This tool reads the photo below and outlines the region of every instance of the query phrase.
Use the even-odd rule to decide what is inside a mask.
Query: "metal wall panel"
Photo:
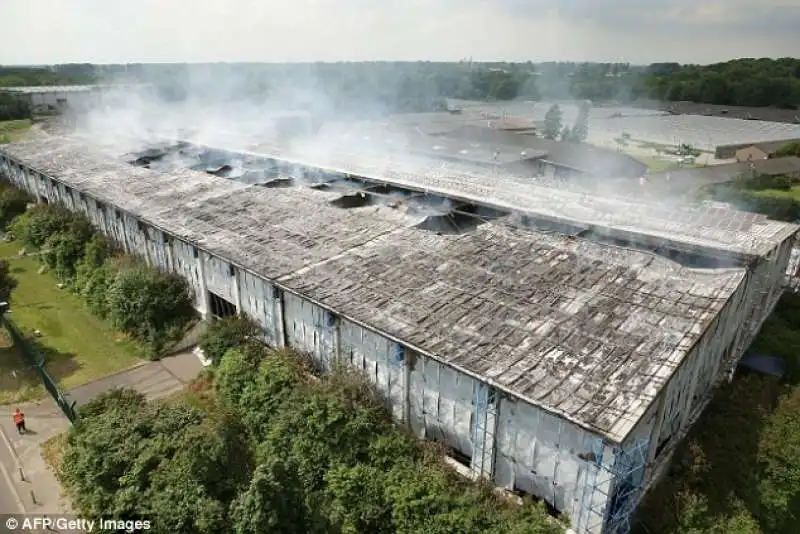
[[[147,236],[145,230],[145,225],[139,222],[139,220],[123,212],[120,221],[127,245],[126,249],[128,253],[141,259],[150,266],[151,262],[148,254],[147,241]]]
[[[175,272],[185,278],[189,283],[195,295],[195,306],[200,312],[204,314],[208,313],[207,306],[205,286],[202,279],[199,253],[196,248],[189,244],[178,239],[171,239],[171,249],[172,265]]]
[[[239,271],[239,282],[238,286],[241,293],[242,312],[260,325],[264,332],[264,342],[273,347],[280,346],[278,331],[280,320],[276,310],[280,304],[273,285],[245,271]]]
[[[473,457],[475,452],[472,441],[472,431],[475,413],[475,390],[476,384],[474,379],[426,357],[420,356],[416,361],[409,374],[409,420],[412,431],[419,437],[438,441],[467,456]]]
[[[526,403],[502,397],[499,406],[499,418],[497,431],[495,480],[497,484],[506,488],[520,490],[543,499],[571,518],[573,531],[580,533],[593,533],[601,531],[612,477],[597,464],[605,460],[601,457],[591,461],[588,453],[603,456],[602,439],[565,420]]]
[[[237,297],[235,287],[235,270],[229,263],[223,260],[202,251],[201,253],[204,263],[205,282],[207,290],[227,300],[235,305],[237,302]]]
[[[384,400],[396,421],[407,422],[407,367],[410,354],[402,346],[343,318],[340,323],[340,356],[342,362],[363,373],[364,377],[373,385]]]
[[[334,316],[325,310],[314,304],[291,294],[285,293],[283,307],[286,341],[288,346],[310,356],[315,366],[322,371],[329,371],[337,351],[337,324]]]

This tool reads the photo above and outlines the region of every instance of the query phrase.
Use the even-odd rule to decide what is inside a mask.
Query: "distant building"
[[[761,160],[774,157],[776,153],[779,149],[787,144],[800,141],[800,139],[789,139],[755,143],[751,143],[731,145],[721,145],[716,147],[714,156],[718,159],[736,159],[740,162]]]
[[[672,192],[687,192],[705,186],[730,182],[740,177],[771,176],[784,176],[800,179],[800,157],[786,157],[763,159],[685,169],[653,173],[648,176],[650,189],[657,190],[668,190]]]
[[[477,144],[488,147],[516,147],[527,154],[537,154],[535,158],[528,157],[515,162],[509,162],[507,166],[525,174],[532,169],[537,176],[564,180],[582,177],[605,178],[609,177],[637,179],[647,172],[647,165],[625,154],[583,143],[573,143],[543,139],[530,135],[518,134],[479,127],[466,126],[453,131],[441,137],[453,140],[458,139],[465,143]]]
[[[777,141],[779,142],[763,143],[757,144],[737,150],[736,153],[736,158],[738,162],[753,161],[763,159],[767,159],[775,157],[777,151],[787,143],[783,141]]]
[[[64,112],[68,109],[76,111],[89,108],[97,103],[109,98],[113,93],[118,93],[135,88],[140,89],[146,86],[136,85],[71,85],[67,86],[42,86],[8,87],[0,88],[0,92],[10,94],[25,100],[33,113]]]

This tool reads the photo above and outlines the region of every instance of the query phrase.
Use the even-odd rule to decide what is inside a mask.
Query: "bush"
[[[107,298],[108,289],[114,278],[114,272],[107,263],[97,268],[92,268],[88,263],[81,263],[77,269],[76,280],[76,289],[85,300],[90,311],[99,317],[104,319],[108,317],[109,313]]]
[[[163,273],[150,267],[138,266],[118,271],[108,286],[106,303],[110,317],[116,327],[138,340],[149,343],[158,354],[175,333],[188,323],[194,315],[191,291],[186,281],[177,275]]]
[[[16,218],[9,224],[9,229],[15,238],[27,246],[40,249],[51,235],[67,230],[74,221],[73,214],[65,209],[48,205],[37,205]]]
[[[45,240],[41,257],[42,261],[53,271],[57,278],[63,281],[71,280],[75,275],[76,265],[83,255],[85,243],[76,235],[72,233],[60,232],[52,235]]]
[[[3,183],[0,187],[0,228],[6,228],[12,219],[22,214],[26,211],[27,206],[30,202],[30,199],[23,191]]]
[[[212,322],[198,340],[198,345],[204,352],[207,358],[211,359],[213,365],[218,366],[224,354],[229,350],[246,344],[249,339],[258,339],[262,336],[259,326],[245,316],[232,316]]]

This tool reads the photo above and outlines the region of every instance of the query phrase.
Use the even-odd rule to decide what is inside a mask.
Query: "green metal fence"
[[[70,404],[58,387],[54,379],[49,375],[45,369],[45,359],[41,352],[26,339],[13,322],[7,316],[3,315],[2,322],[9,334],[15,346],[19,347],[22,354],[26,360],[36,371],[45,387],[50,394],[70,421],[74,422],[77,416],[73,405]]]

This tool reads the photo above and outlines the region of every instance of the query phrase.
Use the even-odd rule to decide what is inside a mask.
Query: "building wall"
[[[618,446],[566,420],[520,400],[506,396],[485,383],[383,335],[274,284],[125,213],[29,169],[22,169],[0,154],[0,173],[33,195],[87,214],[96,226],[123,249],[162,269],[175,272],[186,278],[195,293],[197,309],[206,316],[209,312],[209,291],[226,299],[264,328],[264,340],[274,347],[290,347],[308,354],[317,368],[326,372],[339,363],[358,370],[372,383],[396,420],[407,425],[418,437],[439,441],[454,451],[475,476],[483,476],[506,488],[540,497],[572,519],[572,529],[579,534],[609,532],[609,517],[625,517],[626,500],[619,497],[623,488],[645,480],[644,463],[655,448],[650,442],[685,428],[713,382],[701,377],[718,376],[724,369],[723,349],[733,339],[737,359],[778,296],[770,284],[781,279],[788,263],[789,246],[777,251],[773,260],[760,263],[707,335],[697,345],[665,393],[634,430],[630,443]],[[644,450],[644,460],[638,464],[630,451]],[[742,316],[748,318],[748,328],[735,328]],[[608,511],[610,501],[616,496],[613,515]]]
[[[739,361],[754,339],[766,319],[772,312],[780,297],[794,239],[789,238],[748,272],[721,312],[715,317],[681,364],[651,410],[637,425],[623,446],[629,449],[633,447],[635,441],[645,437],[649,439],[647,468],[643,474],[643,486],[648,487],[656,482],[665,471],[674,450],[712,398],[714,388],[724,380],[732,378]]]

